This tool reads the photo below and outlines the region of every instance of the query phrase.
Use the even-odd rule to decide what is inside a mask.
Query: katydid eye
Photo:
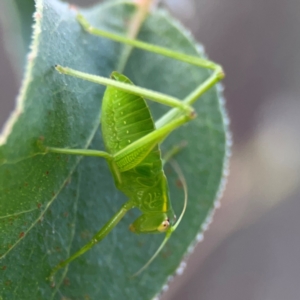
[[[164,220],[158,228],[158,231],[163,232],[168,229],[168,228],[170,225],[169,219],[165,220]]]

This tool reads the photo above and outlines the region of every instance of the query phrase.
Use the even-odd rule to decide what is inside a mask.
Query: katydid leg
[[[143,157],[139,157],[139,159],[134,161],[134,163],[131,162],[130,167],[131,168],[140,163],[155,146],[160,143],[173,131],[177,128],[181,126],[189,121],[194,117],[183,115],[171,121],[167,124],[160,128],[155,130],[122,149],[122,150],[114,154],[114,160],[116,164],[120,169],[120,172],[123,172],[127,170],[127,167],[122,167],[119,162],[126,158],[131,157],[132,153],[133,153],[146,146],[149,152],[145,152]]]
[[[128,200],[111,219],[97,232],[89,242],[76,252],[68,258],[57,265],[54,268],[51,272],[50,277],[49,276],[50,281],[53,281],[53,277],[56,272],[60,269],[66,266],[72,261],[83,254],[90,249],[97,243],[101,241],[120,221],[128,211],[134,207],[134,205],[133,201],[129,200]]]
[[[119,89],[128,93],[144,97],[150,100],[172,107],[180,109],[188,114],[192,114],[194,111],[192,107],[188,104],[183,103],[181,100],[171,96],[136,86],[111,79],[105,77],[93,75],[75,70],[67,67],[59,66],[61,65],[56,65],[55,67],[58,72],[92,82],[103,85],[107,86],[111,86]]]
[[[162,159],[163,163],[163,166],[169,161],[176,155],[184,148],[186,147],[187,143],[186,141],[182,141],[182,142],[176,145],[175,145],[163,155]]]
[[[187,96],[183,101],[183,103],[190,105],[194,104],[201,96],[223,78],[222,75],[221,70],[215,70],[206,80]],[[182,111],[177,108],[173,108],[164,115],[158,120],[157,120],[155,124],[157,129],[163,126],[182,113]]]
[[[60,148],[52,147],[48,147],[46,148],[47,152],[57,153],[73,155],[88,156],[102,157],[109,161],[113,159],[112,154],[111,156],[108,152],[95,150],[85,149],[76,149]]]
[[[168,57],[181,61],[198,66],[214,70],[218,69],[222,70],[222,67],[215,63],[209,60],[195,56],[186,54],[168,49],[163,47],[157,46],[141,41],[128,38],[128,37],[115,34],[99,29],[95,28],[85,19],[83,15],[77,14],[77,19],[80,24],[84,30],[93,35],[94,35],[106,38],[125,44],[141,49],[146,51],[151,52]],[[224,77],[224,72],[221,72],[223,75]]]
[[[83,15],[77,14],[77,19],[80,24],[84,30],[93,35],[94,35],[106,38],[150,52],[152,52],[161,55],[184,62],[200,67],[206,68],[214,71],[213,72],[206,81],[196,88],[184,99],[183,103],[191,105],[204,93],[213,86],[219,81],[224,78],[225,74],[221,66],[209,60],[195,56],[189,55],[162,47],[154,45],[141,41],[128,38],[128,37],[115,34],[99,29],[95,28],[87,21]],[[176,107],[165,115],[160,119],[156,123],[156,127],[159,128],[180,114],[180,107]],[[147,98],[154,100],[146,95],[143,95]]]
[[[129,145],[120,151],[112,155],[107,152],[103,151],[94,150],[88,149],[71,149],[65,148],[47,147],[47,152],[66,154],[73,155],[90,156],[101,157],[105,158],[109,162],[114,161],[117,166],[119,167],[118,162],[123,159],[131,156],[131,154],[138,150],[138,149],[147,145],[149,151],[145,153],[145,156],[159,143],[163,141],[173,130],[179,127],[185,123],[191,120],[192,117],[184,115],[179,117],[160,128],[155,130]],[[138,160],[133,163],[130,168],[132,168],[144,159],[142,157]],[[119,170],[120,172],[127,171],[121,167]]]
[[[89,149],[76,149],[62,148],[50,147],[46,147],[46,151],[48,152],[65,154],[70,155],[90,156],[97,157],[102,157],[106,159],[111,168],[112,173],[116,182],[120,182],[120,175],[119,170],[113,162],[114,158],[112,155],[107,152]]]

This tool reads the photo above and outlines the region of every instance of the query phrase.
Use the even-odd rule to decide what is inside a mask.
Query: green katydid
[[[212,74],[182,101],[174,97],[136,86],[125,76],[117,72],[112,72],[111,79],[85,73],[57,65],[56,70],[62,74],[72,76],[107,86],[102,103],[101,121],[102,135],[106,151],[83,149],[71,149],[47,147],[47,152],[76,155],[102,157],[106,159],[115,182],[116,187],[124,193],[129,199],[115,214],[94,236],[92,240],[64,261],[58,264],[51,272],[50,279],[52,280],[56,271],[67,265],[76,258],[90,249],[99,242],[113,229],[129,210],[136,207],[143,213],[130,226],[131,231],[138,233],[156,233],[165,232],[166,236],[161,245],[150,260],[139,272],[149,265],[158,254],[182,219],[186,204],[186,198],[182,213],[176,222],[169,196],[167,180],[163,168],[163,161],[160,150],[159,145],[172,131],[196,117],[192,104],[204,93],[224,77],[222,67],[209,60],[173,51],[166,48],[156,46],[101,30],[92,27],[82,15],[78,14],[77,19],[85,31],[91,34],[103,37],[148,51],[212,70]],[[171,110],[154,123],[152,116],[144,98],[172,107]],[[181,175],[181,180],[185,186],[184,180]],[[170,151],[169,156],[174,152]]]

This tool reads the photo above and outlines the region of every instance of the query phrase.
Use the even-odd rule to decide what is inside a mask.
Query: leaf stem
[[[128,29],[127,37],[130,39],[135,40],[137,37],[142,25],[146,18],[153,3],[153,0],[135,0],[136,4],[137,10],[134,15],[129,24]],[[123,72],[125,68],[133,49],[133,46],[127,45],[126,44],[120,57],[120,58],[117,70],[121,73]]]

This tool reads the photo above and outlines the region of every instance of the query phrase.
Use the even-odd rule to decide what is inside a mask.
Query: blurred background
[[[231,171],[227,188],[221,203],[221,208],[216,211],[213,222],[205,235],[204,241],[198,245],[187,261],[187,266],[183,275],[177,276],[162,297],[163,300],[219,300],[286,300],[300,299],[300,184],[300,27],[300,0],[170,0],[164,1],[173,15],[179,18],[193,33],[197,40],[203,44],[211,59],[223,65],[227,76],[224,81],[225,93],[234,141],[233,152],[230,167]],[[13,72],[13,66],[7,58],[3,42],[3,28],[0,28],[0,127],[2,127],[14,105],[20,80]],[[99,1],[73,0],[73,4],[88,5]]]

